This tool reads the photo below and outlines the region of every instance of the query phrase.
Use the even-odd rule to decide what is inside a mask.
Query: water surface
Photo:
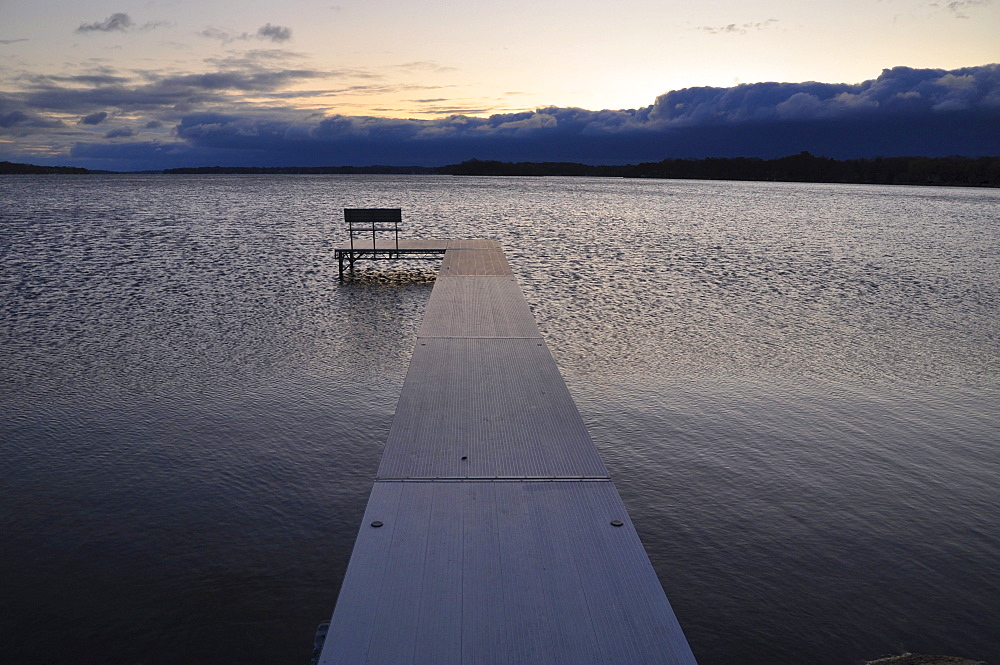
[[[436,264],[383,264],[339,285],[332,249],[343,240],[342,207],[403,207],[408,236],[493,237],[501,242],[548,342],[626,504],[700,664],[846,663],[903,650],[947,653],[1000,661],[995,625],[1000,616],[997,422],[1000,368],[1000,193],[994,190],[728,182],[372,176],[150,176],[4,177],[0,194],[0,513],[3,529],[0,623],[2,661],[14,664],[307,663],[314,629],[332,610],[432,284]]]

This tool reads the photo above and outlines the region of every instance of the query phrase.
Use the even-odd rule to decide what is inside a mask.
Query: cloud
[[[162,27],[170,27],[174,25],[174,23],[167,21],[151,21],[145,23],[137,29],[145,31],[152,30]]]
[[[417,112],[419,115],[431,115],[435,116],[448,115],[466,115],[464,114],[477,115],[488,112],[490,109],[478,107],[471,105],[467,106],[453,105],[440,105],[427,107]]]
[[[59,83],[71,83],[96,86],[107,85],[118,85],[127,83],[132,80],[127,77],[104,73],[101,74],[91,74],[67,76],[43,75],[28,77],[28,80],[37,85],[46,85],[54,82]]]
[[[220,69],[255,69],[278,66],[285,66],[289,63],[306,61],[309,57],[301,53],[278,48],[268,48],[264,49],[252,49],[236,53],[230,53],[222,57],[207,58],[204,62]]]
[[[0,128],[10,128],[19,123],[27,122],[30,118],[28,115],[21,111],[13,111],[4,115],[0,115]]]
[[[257,37],[264,40],[269,40],[273,42],[283,42],[291,39],[291,29],[286,27],[274,25],[268,23],[258,29],[257,33]]]
[[[252,40],[269,41],[277,43],[288,41],[292,38],[292,32],[290,28],[267,23],[252,34],[247,32],[233,33],[211,26],[204,29],[199,33],[202,37],[218,40],[226,44],[236,41],[245,41]]]
[[[30,41],[26,38],[20,38],[16,39],[6,39],[0,40],[0,45],[7,45],[16,43]]]
[[[970,17],[965,11],[974,8],[991,4],[992,0],[950,0],[952,1],[942,3],[940,2],[933,2],[929,4],[933,7],[938,7],[947,11],[957,18],[962,19],[969,19]]]
[[[211,39],[215,39],[223,42],[224,43],[229,43],[236,39],[248,39],[249,35],[246,33],[242,33],[242,36],[238,36],[234,37],[232,34],[217,28],[209,26],[198,33],[200,36]]]
[[[79,124],[86,125],[99,125],[107,119],[109,114],[106,112],[102,111],[90,114],[83,117],[79,120]]]
[[[135,132],[131,128],[127,127],[123,127],[117,128],[111,130],[104,135],[104,137],[109,139],[114,138],[125,138],[134,136]]]
[[[21,109],[12,109],[9,100],[0,95],[0,134],[23,136],[36,133],[40,131],[63,127],[64,123],[59,120],[42,117]]]
[[[77,33],[102,32],[112,32],[116,31],[123,32],[127,31],[135,25],[129,15],[124,13],[119,12],[113,14],[104,20],[104,21],[86,24],[82,24],[74,31]]]
[[[738,24],[734,23],[722,26],[700,26],[696,29],[713,34],[737,34],[744,35],[751,31],[759,31],[769,28],[779,20],[771,18],[764,21]],[[975,0],[965,0],[969,2]]]
[[[146,31],[168,26],[173,25],[168,21],[153,21],[147,22],[141,25],[137,25],[128,14],[120,12],[111,15],[103,21],[86,24],[82,24],[76,28],[75,33],[80,33],[84,34],[94,32],[128,32],[134,30]]]
[[[112,165],[123,170],[138,170],[150,168],[149,164],[157,164],[151,168],[167,168],[189,164],[211,157],[182,143],[140,142],[123,141],[94,143],[90,142],[79,142],[73,145],[69,153],[70,159],[79,163]]]
[[[457,71],[457,67],[444,66],[434,62],[428,61],[415,61],[413,62],[403,63],[395,66],[396,69],[400,69],[405,71],[427,73],[445,73]]]
[[[882,154],[1000,153],[1000,139],[993,128],[1000,119],[1000,67],[992,65],[955,71],[917,70],[903,67],[886,70],[877,79],[858,84],[792,83],[755,83],[726,88],[693,88],[665,93],[650,106],[634,110],[602,111],[556,107],[482,118],[459,115],[430,120],[363,118],[338,115],[316,118],[238,113],[187,114],[177,126],[177,137],[196,148],[225,150],[231,157],[244,150],[257,156],[267,154],[284,164],[300,162],[332,164],[372,162],[438,164],[470,158],[520,160],[561,160],[608,163],[663,159],[669,156],[779,156],[805,150],[842,157]]]
[[[11,96],[11,104],[21,110],[35,109],[39,111],[88,114],[100,109],[115,108],[127,112],[160,110],[174,112],[182,112],[210,104],[237,104],[241,93],[273,93],[296,81],[326,77],[328,73],[316,70],[251,68],[242,70],[228,70],[193,74],[161,75],[148,73],[141,79],[128,78],[128,85],[123,83],[120,76],[110,73],[97,76],[51,77],[36,77],[28,79],[30,86],[26,91]]]
[[[84,117],[77,126],[53,135],[52,145],[63,145],[76,131],[78,142],[71,155],[78,164],[101,168],[159,168],[163,165],[360,165],[372,163],[438,165],[474,158],[510,161],[570,161],[611,164],[661,160],[668,157],[752,156],[769,158],[802,152],[840,158],[904,155],[1000,155],[1000,64],[947,70],[900,67],[884,70],[877,78],[859,83],[771,82],[672,90],[638,109],[606,110],[554,107],[482,117],[461,101],[432,94],[411,96],[427,106],[417,119],[362,117],[273,105],[284,96],[299,96],[287,88],[298,81],[335,76],[335,72],[257,65],[250,58],[243,67],[198,73],[166,75],[146,74],[126,85],[117,81],[118,72],[39,78],[23,94],[0,93],[0,124],[8,134],[52,131],[33,124],[45,118]],[[95,136],[117,141],[96,141],[87,127],[110,117],[141,114],[150,129],[172,127],[173,143],[149,143],[115,129]],[[342,90],[363,91],[393,89],[383,85],[346,85]],[[309,92],[315,104],[336,93],[334,89]],[[270,97],[270,107],[247,103],[246,95]],[[9,153],[11,144],[0,144]]]
[[[322,72],[311,70],[271,70],[269,71],[227,71],[166,77],[158,81],[159,87],[190,88],[209,90],[268,91],[278,89],[294,81],[325,76]]]
[[[926,112],[951,108],[995,108],[993,101],[1000,92],[1000,65],[988,65],[949,71],[900,67],[884,70],[878,78],[857,84],[797,83],[766,83],[744,84],[729,88],[693,88],[669,92],[659,97],[650,109],[650,120],[667,125],[691,125],[762,121],[786,118],[807,119],[855,118],[862,115]]]

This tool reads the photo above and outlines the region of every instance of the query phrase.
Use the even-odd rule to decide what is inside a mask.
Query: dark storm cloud
[[[114,138],[125,138],[134,136],[135,132],[131,128],[127,127],[122,127],[111,130],[104,135],[104,137],[109,139]]]
[[[663,159],[669,156],[692,157],[741,155],[771,157],[807,150],[836,157],[874,156],[880,154],[995,154],[1000,152],[1000,136],[995,130],[1000,117],[1000,68],[994,65],[952,71],[899,68],[887,70],[877,79],[858,84],[790,83],[756,83],[727,88],[693,88],[665,93],[650,106],[641,109],[596,111],[555,107],[482,118],[455,115],[433,121],[333,116],[316,120],[242,114],[190,114],[177,127],[177,137],[199,148],[225,150],[230,156],[242,150],[271,155],[280,163],[369,163],[385,159],[395,163],[437,164],[470,158],[516,160],[561,160],[608,163]]]
[[[108,117],[108,113],[103,111],[99,112],[96,112],[85,116],[80,119],[79,124],[88,125],[97,125],[105,121]]]
[[[30,120],[30,117],[22,111],[13,111],[4,115],[0,115],[0,127],[5,128],[9,128],[13,127],[17,124],[26,122]]]
[[[17,100],[0,92],[0,134],[15,135],[25,135],[64,126],[61,121],[43,117],[31,112],[27,112]]]
[[[650,120],[661,124],[688,125],[779,120],[840,119],[950,110],[991,109],[995,112],[1000,105],[1000,66],[990,65],[951,71],[903,68],[885,69],[879,78],[855,85],[814,83],[762,83],[741,85],[731,88],[694,88],[669,92],[658,98],[649,111]]]
[[[133,21],[128,14],[119,12],[111,15],[103,21],[86,24],[82,24],[74,31],[78,33],[101,32],[125,32],[135,25]]]
[[[208,156],[182,143],[136,142],[119,142],[85,143],[81,142],[74,145],[70,152],[70,158],[87,163],[113,165],[124,170],[135,170],[151,168],[166,168],[185,165],[200,159],[204,160]]]
[[[122,86],[107,86],[84,89],[63,88],[54,86],[32,90],[22,95],[25,106],[40,110],[70,113],[97,107],[115,107],[126,111],[159,109],[185,105],[195,101],[203,103],[216,100],[212,95],[199,95],[197,90],[183,87],[173,88],[161,85],[147,85],[134,88],[129,88]]]
[[[805,151],[836,158],[906,155],[1000,155],[1000,65],[949,70],[898,68],[884,70],[878,78],[857,84],[801,83],[754,83],[725,88],[706,87],[669,91],[644,108],[600,111],[555,107],[476,118],[461,101],[439,96],[420,98],[437,111],[458,111],[441,118],[399,119],[325,114],[317,111],[253,106],[242,101],[243,93],[281,98],[291,82],[330,75],[312,70],[252,68],[199,74],[152,77],[136,86],[45,83],[21,95],[0,96],[0,118],[18,132],[29,131],[25,116],[41,116],[45,110],[80,114],[141,112],[148,120],[173,124],[174,144],[138,143],[121,134],[118,142],[80,143],[72,155],[96,168],[160,168],[161,163],[191,160],[185,165],[355,165],[371,163],[437,165],[474,158],[510,161],[569,161],[614,164],[661,160],[668,157],[753,156],[771,158]],[[315,91],[314,99],[336,95],[336,91]],[[351,91],[388,86],[348,86]]]

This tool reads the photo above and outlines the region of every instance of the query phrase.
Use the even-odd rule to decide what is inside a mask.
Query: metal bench
[[[356,260],[425,259],[432,259],[444,254],[449,246],[449,241],[441,239],[400,239],[399,230],[401,223],[401,209],[394,208],[361,209],[355,208],[344,208],[344,216],[349,234],[349,242],[335,249],[335,254],[338,261],[340,279],[343,280],[345,265],[353,271]],[[392,233],[391,237],[387,238],[383,235]],[[378,234],[383,234],[381,241]]]
[[[394,249],[398,252],[399,248],[399,226],[401,222],[401,208],[374,208],[368,209],[344,208],[344,216],[349,230],[351,251],[355,251],[355,237],[362,237],[366,239],[370,233],[373,249],[378,247],[377,234],[381,232],[392,232]]]

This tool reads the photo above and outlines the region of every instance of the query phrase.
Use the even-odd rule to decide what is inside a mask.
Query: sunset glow
[[[883,69],[898,67],[951,71],[1000,61],[1000,5],[992,0],[960,0],[948,3],[921,0],[847,1],[842,3],[752,2],[681,3],[643,0],[625,5],[603,1],[477,3],[393,1],[203,3],[183,1],[71,3],[64,0],[42,0],[30,3],[4,2],[0,42],[0,128],[5,136],[0,159],[38,152],[71,157],[75,146],[110,142],[117,147],[155,143],[176,147],[182,119],[198,113],[220,113],[297,124],[330,117],[436,120],[457,116],[480,118],[547,108],[632,110],[646,108],[667,91],[705,87],[724,88],[767,81],[854,84],[875,79]]]

